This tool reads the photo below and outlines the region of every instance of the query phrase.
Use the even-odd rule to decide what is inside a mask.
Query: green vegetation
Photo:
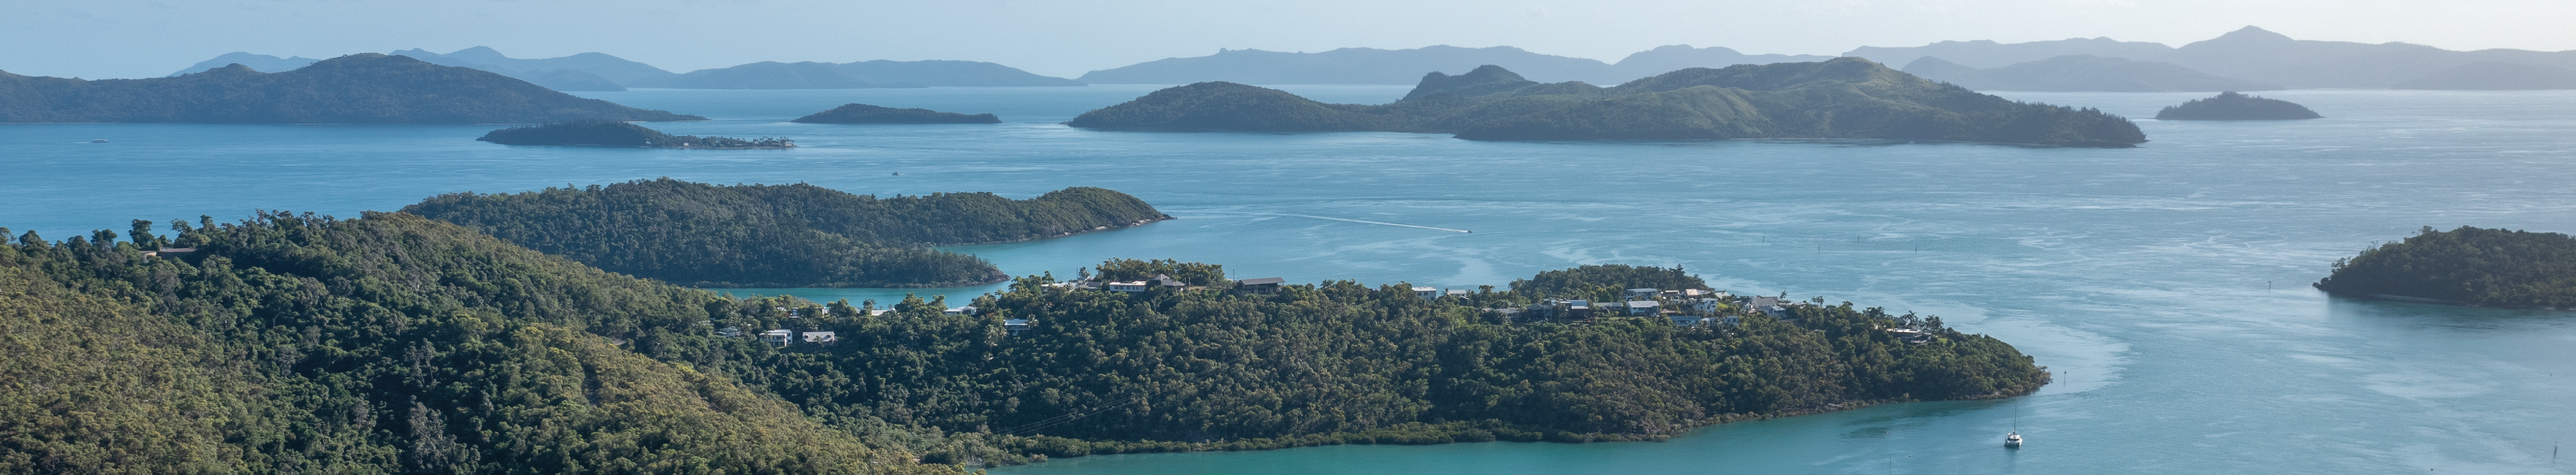
[[[2331,274],[2314,285],[2319,289],[2338,294],[2425,299],[2475,306],[2514,308],[2576,308],[2576,239],[2565,234],[2462,227],[2447,232],[2426,227],[2416,236],[2365,251],[2354,257],[2337,261]]]
[[[0,72],[0,122],[329,123],[535,123],[575,120],[652,121],[706,120],[702,117],[626,107],[605,101],[575,97],[517,79],[475,69],[434,65],[407,57],[367,53],[325,60],[299,69],[270,74],[237,65],[167,78],[88,80],[22,76]]]
[[[945,287],[999,282],[1009,277],[979,258],[927,248],[937,246],[995,243],[1063,236],[1090,230],[1131,226],[1169,218],[1141,200],[1112,190],[1081,187],[1063,189],[1026,200],[1014,200],[987,193],[948,193],[880,199],[803,184],[720,186],[664,179],[579,188],[567,187],[512,194],[457,193],[434,197],[402,209],[406,212],[463,225],[527,247],[613,271],[691,286],[722,287]]]
[[[738,149],[768,149],[797,147],[791,139],[766,137],[750,140],[722,137],[676,136],[625,122],[602,120],[586,120],[552,123],[495,130],[475,140],[508,145],[568,145],[661,148]]]
[[[864,104],[852,103],[796,119],[791,122],[804,123],[878,124],[933,124],[956,123],[1001,123],[999,117],[988,113],[971,115],[967,114],[942,112],[918,108],[890,108]]]
[[[1210,288],[1117,293],[1059,285],[1049,276],[1022,277],[1008,291],[975,298],[978,314],[944,314],[945,301],[908,298],[879,315],[872,304],[817,304],[787,297],[738,299],[604,272],[442,222],[401,213],[370,213],[354,221],[276,212],[240,223],[172,222],[177,237],[164,239],[139,220],[126,243],[109,231],[52,243],[29,233],[0,252],[0,408],[0,471],[15,473],[954,473],[958,468],[922,464],[1002,464],[1099,453],[1260,448],[1349,443],[1412,444],[1491,440],[1564,441],[1654,439],[1707,423],[1896,401],[1997,397],[2028,393],[2048,376],[2002,341],[1943,328],[1938,320],[1843,306],[1797,306],[1790,321],[1748,316],[1739,328],[1680,328],[1655,319],[1606,319],[1583,325],[1507,323],[1485,308],[1528,301],[1519,290],[1426,301],[1394,287],[1368,288],[1346,281],[1289,286],[1276,295],[1236,295]],[[1223,285],[1219,266],[1166,261],[1112,261],[1103,273],[1171,275],[1203,285]],[[837,331],[839,343],[772,346],[726,330]],[[1620,278],[1668,271],[1588,267],[1531,279],[1636,286]],[[1014,336],[1004,319],[1035,319],[1036,327]],[[140,251],[175,246],[196,250],[153,257]]]
[[[2155,119],[2160,120],[2289,120],[2322,118],[2319,114],[2301,105],[2286,101],[2246,95],[2231,91],[2213,97],[2188,101],[2182,104],[2161,109]]]
[[[1276,90],[1217,81],[1164,89],[1129,102],[1085,113],[1068,124],[1102,129],[1443,132],[1474,140],[1837,138],[1967,141],[2086,147],[2130,147],[2147,139],[2129,120],[2095,110],[2016,102],[1950,85],[1931,82],[1858,58],[1842,58],[1829,61],[1683,69],[1606,88],[1575,82],[1540,84],[1493,65],[1455,76],[1432,72],[1402,101],[1374,106],[1321,103]]]

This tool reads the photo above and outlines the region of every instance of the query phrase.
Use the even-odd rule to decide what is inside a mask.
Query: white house
[[[801,335],[804,342],[810,344],[817,344],[827,346],[831,346],[837,344],[836,332],[828,331],[820,331],[818,332],[803,332]]]
[[[759,335],[759,339],[764,342],[783,347],[792,343],[797,335],[795,331],[783,329],[777,329],[764,332]]]
[[[1427,286],[1415,286],[1410,289],[1416,296],[1427,299],[1439,296],[1439,289]]]
[[[1626,301],[1626,315],[1637,316],[1649,316],[1653,315],[1659,311],[1659,303],[1651,300]]]
[[[1121,292],[1143,292],[1147,286],[1147,282],[1143,281],[1113,281],[1106,284],[1107,290]]]

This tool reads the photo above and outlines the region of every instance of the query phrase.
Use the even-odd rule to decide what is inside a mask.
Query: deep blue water
[[[2306,288],[2338,258],[2425,226],[2576,230],[2576,92],[2281,91],[2264,95],[2303,102],[2329,118],[2286,122],[2140,122],[2154,143],[2122,150],[1842,141],[1495,143],[1396,133],[1142,133],[1072,130],[1054,123],[1152,90],[1141,86],[817,91],[646,90],[582,95],[718,119],[650,125],[677,134],[794,137],[804,148],[775,151],[702,151],[500,146],[469,140],[494,126],[190,125],[0,125],[0,225],[60,238],[141,218],[242,217],[259,208],[355,215],[454,191],[502,192],[660,177],[723,183],[809,183],[863,194],[989,191],[1020,198],[1067,186],[1100,186],[1136,194],[1182,220],[1040,242],[965,248],[1015,273],[1066,272],[1113,256],[1223,262],[1235,276],[1496,287],[1537,271],[1588,263],[1681,265],[1737,292],[1815,296],[1924,313],[2013,343],[2059,374],[2040,394],[2015,400],[1908,404],[1719,426],[1663,443],[1346,446],[1255,452],[1082,457],[996,471],[1009,474],[1176,473],[1550,473],[1628,471],[1695,473],[2576,473],[2549,453],[2576,434],[2576,313],[2477,309],[2331,298]],[[784,120],[851,101],[1003,116],[1002,125],[855,126],[788,123]],[[2198,94],[2004,93],[2010,98],[2094,107],[2138,118]],[[1403,95],[1402,86],[1295,86],[1286,89],[1333,102],[1383,102]],[[886,301],[905,290],[736,290]],[[2029,448],[2000,449],[2017,407]],[[1473,231],[1464,233],[1343,221],[1349,219]],[[964,297],[984,288],[918,290]]]

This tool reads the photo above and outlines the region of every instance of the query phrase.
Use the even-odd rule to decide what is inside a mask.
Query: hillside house
[[[1278,277],[1264,277],[1237,281],[1236,290],[1248,293],[1263,294],[1277,293],[1284,284],[1284,278]]]
[[[943,314],[950,315],[976,315],[981,311],[973,306],[962,306],[943,310]]]
[[[795,340],[796,332],[784,329],[777,329],[768,331],[761,333],[758,337],[760,341],[782,347],[790,345]]]
[[[1633,316],[1649,316],[1654,315],[1660,310],[1660,306],[1659,302],[1651,300],[1635,300],[1625,302],[1626,315]]]
[[[1106,283],[1106,289],[1110,291],[1123,292],[1144,292],[1148,284],[1146,281],[1112,281]]]
[[[1439,294],[1439,289],[1433,287],[1423,286],[1414,286],[1409,289],[1418,297],[1427,299],[1436,298]]]
[[[834,346],[838,342],[836,332],[828,331],[819,331],[817,332],[803,332],[801,335],[804,342],[808,344],[815,344],[825,346]]]
[[[1004,325],[1010,336],[1018,336],[1027,331],[1033,328],[1034,325],[1030,319],[1005,319]]]
[[[1660,292],[1660,289],[1650,288],[1639,288],[1637,289],[1627,289],[1625,296],[1631,300],[1635,300],[1652,298]]]

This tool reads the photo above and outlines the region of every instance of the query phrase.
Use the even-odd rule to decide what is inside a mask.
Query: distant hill
[[[592,119],[627,121],[705,120],[701,117],[625,107],[605,101],[575,97],[495,73],[468,68],[435,65],[407,57],[366,53],[331,59],[286,72],[262,73],[246,67],[228,67],[176,77],[140,79],[85,80],[0,74],[0,122],[176,122],[199,123],[532,123]]]
[[[198,63],[187,68],[171,74],[165,77],[172,77],[220,68],[233,64],[240,64],[257,71],[271,73],[282,72],[304,67],[320,60],[311,58],[297,57],[280,58],[276,56],[239,52],[232,52]]]
[[[1002,122],[995,114],[967,114],[942,112],[918,108],[890,108],[865,104],[852,103],[792,120],[797,123],[886,124],[996,123]]]
[[[2289,120],[2322,118],[2319,114],[2301,105],[2281,100],[2249,96],[2230,91],[2210,98],[2192,100],[2180,105],[2163,108],[2155,118],[2159,120]]]
[[[1987,69],[1976,69],[1927,55],[1906,66],[1905,72],[1928,79],[1947,82],[1976,90],[2037,91],[2096,91],[2119,92],[2267,90],[2283,89],[2277,85],[2212,76],[2174,64],[2082,55],[2069,55]]]
[[[1860,58],[1841,58],[1828,61],[1684,69],[1607,88],[1576,82],[1538,83],[1491,64],[1457,76],[1434,72],[1425,76],[1404,100],[1377,106],[1321,103],[1276,90],[1223,82],[1209,82],[1164,89],[1133,101],[1085,113],[1068,123],[1076,127],[1115,129],[1281,131],[1383,131],[1455,133],[1458,138],[1484,140],[1844,138],[1967,141],[2091,147],[2128,147],[2146,140],[2128,120],[2092,110],[2016,102],[1918,78]]]
[[[2576,89],[2576,70],[2542,65],[2492,62],[2480,62],[2465,65],[2399,83],[2390,87],[2396,89],[2473,90],[2531,90]]]
[[[2000,43],[1989,40],[1961,41],[1944,41],[1916,47],[1862,47],[1846,52],[1843,56],[1862,57],[1884,64],[1911,64],[1923,57],[1938,57],[1947,61],[1973,68],[1992,68],[2070,55],[2086,55],[2148,61],[2157,61],[2173,52],[2174,48],[2160,43],[2119,41],[2103,37],[2017,43]]]
[[[391,54],[411,57],[435,64],[475,68],[511,76],[562,91],[624,91],[624,84],[635,81],[669,76],[673,73],[643,63],[631,61],[602,53],[592,52],[554,58],[531,59],[509,58],[493,48],[479,46],[441,55],[420,49],[396,51]]]
[[[727,149],[776,149],[797,147],[792,140],[781,138],[740,139],[725,137],[674,136],[655,130],[629,123],[601,120],[552,123],[495,130],[475,140],[508,145],[551,145],[662,148]]]
[[[1723,67],[1732,65],[1825,60],[1831,57],[1804,55],[1746,55],[1727,48],[1694,48],[1688,45],[1672,45],[1632,54],[1614,65],[1596,60],[1541,54],[1506,46],[1469,48],[1440,45],[1413,49],[1346,48],[1314,53],[1249,50],[1222,50],[1211,56],[1164,59],[1087,73],[1078,79],[1086,83],[1179,84],[1214,81],[1254,84],[1411,84],[1427,71],[1468,70],[1481,65],[1498,65],[1544,82],[1583,81],[1598,84],[1614,84],[1687,67]]]

